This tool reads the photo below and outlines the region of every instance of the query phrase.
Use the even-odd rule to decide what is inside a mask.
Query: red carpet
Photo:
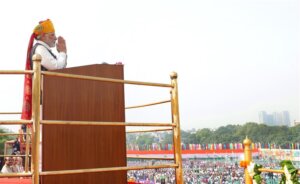
[[[31,184],[32,180],[30,179],[26,179],[10,178],[0,178],[0,184]]]

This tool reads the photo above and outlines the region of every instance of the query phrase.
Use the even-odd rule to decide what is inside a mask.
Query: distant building
[[[287,111],[278,112],[274,112],[271,114],[269,114],[264,111],[260,111],[259,114],[259,122],[270,126],[280,126],[284,125],[285,126],[289,126],[291,125],[289,112]]]
[[[283,119],[282,114],[283,113],[273,112],[273,122],[275,126],[277,125],[281,126],[279,125],[285,125],[283,123]]]
[[[260,111],[259,114],[259,122],[262,123],[267,123],[268,122],[267,117],[267,113],[264,111]]]
[[[291,125],[290,116],[288,111],[283,111],[282,114],[282,120],[284,125],[290,126]]]

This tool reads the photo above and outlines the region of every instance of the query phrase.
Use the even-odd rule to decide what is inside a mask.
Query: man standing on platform
[[[66,42],[62,36],[56,37],[55,30],[53,24],[50,19],[40,22],[34,29],[29,42],[27,53],[26,66],[26,70],[33,70],[32,56],[35,54],[40,54],[42,58],[41,65],[43,70],[45,71],[65,68],[67,64],[67,55]],[[22,114],[21,119],[27,120],[31,120],[32,104],[32,74],[26,74],[24,84],[24,96],[23,101]],[[58,54],[56,55],[50,50],[56,46]],[[33,47],[34,40],[37,41]]]

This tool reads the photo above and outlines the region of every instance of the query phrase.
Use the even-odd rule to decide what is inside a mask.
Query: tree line
[[[243,142],[246,136],[252,140],[252,142],[259,143],[267,144],[269,143],[278,145],[284,147],[284,145],[291,143],[300,143],[300,125],[295,126],[291,127],[283,126],[270,126],[263,124],[259,124],[250,122],[243,125],[231,125],[231,124],[214,129],[205,128],[196,130],[181,130],[181,142],[185,144],[206,144],[221,143],[223,144],[228,143],[232,143]],[[126,144],[149,145],[154,143],[169,144],[173,144],[173,136],[171,132],[141,133],[126,134]],[[0,154],[3,154],[4,146],[4,142],[8,140],[12,140],[16,138],[10,136],[0,136]],[[0,133],[6,133],[9,131],[0,127]]]
[[[256,143],[262,143],[266,144],[270,143],[283,146],[287,144],[292,143],[300,142],[300,125],[292,127],[282,126],[270,126],[263,124],[259,124],[251,122],[242,125],[231,125],[231,124],[214,129],[205,128],[192,131],[193,130],[181,130],[181,142],[185,144],[196,144],[229,143],[242,142],[247,137]],[[169,144],[173,144],[173,136],[171,132],[167,132],[161,133],[141,133],[127,134],[126,139],[128,144],[133,144],[142,145],[156,143]]]

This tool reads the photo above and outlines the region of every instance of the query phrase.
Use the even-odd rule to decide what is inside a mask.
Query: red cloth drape
[[[23,101],[22,112],[21,119],[26,120],[31,120],[32,116],[32,74],[25,74],[24,84]],[[33,45],[35,34],[33,33],[30,38],[29,44],[28,45],[26,61],[26,65],[25,69],[27,70],[31,70],[31,63],[30,59],[31,52]]]

